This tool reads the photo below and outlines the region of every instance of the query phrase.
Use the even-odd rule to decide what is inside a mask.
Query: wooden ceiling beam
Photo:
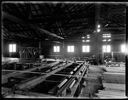
[[[126,27],[109,27],[107,28],[103,28],[103,30],[126,30]]]
[[[17,18],[17,17],[12,15],[5,12],[2,12],[4,18],[6,18],[16,23],[20,23],[20,24],[28,26],[33,29],[41,32],[41,33],[49,35],[60,39],[65,39],[63,37],[59,36],[44,29],[40,28],[37,26],[33,24],[31,24],[28,22],[21,20],[23,19]]]

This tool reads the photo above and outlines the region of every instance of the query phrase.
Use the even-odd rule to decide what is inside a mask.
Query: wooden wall
[[[99,58],[102,58],[103,55],[102,50],[102,45],[105,43],[99,43],[98,46],[96,46],[95,42],[91,42],[89,43],[90,47],[90,53],[83,53],[82,50],[82,45],[86,44],[87,43],[83,43],[79,41],[66,41],[61,44],[53,43],[55,42],[45,41],[41,41],[41,55],[44,55],[44,57],[49,57],[56,58],[54,57],[62,58],[67,57],[65,58],[80,57],[91,57],[93,55],[99,56]],[[17,41],[19,42],[13,41],[9,41],[5,40],[7,41],[3,41],[3,45],[2,50],[4,58],[5,57],[19,57],[19,51],[20,47],[39,47],[39,41],[29,41],[23,42]],[[124,54],[120,52],[120,45],[124,43],[124,41],[115,41],[111,43],[112,47],[112,49],[114,56],[117,61],[125,61],[125,56]],[[11,56],[9,53],[9,49],[8,47],[9,43],[16,43],[17,45],[17,52],[12,54]],[[75,47],[75,52],[73,53],[68,53],[67,50],[67,46],[69,45],[74,45]],[[58,53],[53,52],[53,46],[55,45],[59,45],[60,47],[60,52]],[[111,53],[109,53],[105,55],[111,56]],[[97,49],[98,47],[99,51],[97,51]]]

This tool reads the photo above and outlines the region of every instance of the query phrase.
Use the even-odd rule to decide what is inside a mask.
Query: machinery
[[[5,97],[11,93],[12,95],[12,93],[24,95],[36,96],[43,97],[49,96],[56,97],[71,97],[78,96],[80,92],[82,84],[84,83],[83,77],[87,74],[88,70],[88,65],[84,62],[78,62],[80,63],[74,62],[55,61],[47,61],[47,64],[45,60],[45,63],[41,62],[40,64],[36,64],[32,63],[26,64],[12,63],[15,65],[13,66],[11,65],[3,66],[2,75],[2,93]],[[15,69],[11,69],[7,67],[10,66],[12,66],[10,67]]]

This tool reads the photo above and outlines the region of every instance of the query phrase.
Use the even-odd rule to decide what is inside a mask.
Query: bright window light
[[[85,37],[82,37],[83,40]]]
[[[100,28],[100,25],[96,26],[99,28]]]
[[[87,37],[90,37],[90,35],[87,35]]]
[[[111,52],[111,46],[109,45],[103,45],[102,49],[104,53],[108,53]]]
[[[82,52],[90,52],[90,46],[89,45],[86,45],[82,46]]]
[[[54,52],[60,52],[60,46],[54,46],[53,48]]]
[[[86,42],[90,42],[90,40],[86,40]]]
[[[74,52],[74,46],[68,46],[67,48],[67,52]]]
[[[111,40],[112,39],[108,39],[109,43]]]
[[[106,39],[103,39],[105,40],[101,40],[104,42],[106,42]]]
[[[85,42],[85,40],[82,40],[82,42]]]
[[[126,46],[127,45],[123,44],[121,46],[121,52],[124,53],[126,52]]]
[[[97,32],[100,32],[102,30],[98,29],[97,28]]]
[[[106,38],[111,38],[111,34],[103,34],[103,36],[101,37]]]
[[[9,52],[16,52],[16,44],[9,44]]]
[[[107,38],[110,38],[111,36],[112,35],[108,35]]]
[[[87,38],[90,38],[90,35],[87,35]]]

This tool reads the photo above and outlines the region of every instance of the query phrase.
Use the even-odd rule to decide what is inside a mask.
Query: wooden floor
[[[82,98],[86,97],[90,98],[91,95],[93,97],[95,92],[100,88],[102,87],[102,85],[99,80],[99,78],[103,75],[101,74],[105,71],[101,70],[103,69],[97,66],[90,66],[89,68],[89,72],[87,78],[86,79],[87,81],[87,85],[83,88],[79,97],[79,98],[82,97]]]
[[[106,67],[103,65],[99,66],[95,66],[93,65],[89,67],[89,71],[88,78],[87,77],[88,82],[87,86],[84,88],[83,89],[81,93],[80,97],[85,97],[102,99],[103,98],[107,99],[108,98],[126,98],[125,93],[125,67]],[[99,88],[101,84],[99,82],[98,77],[101,77],[102,75],[103,81],[102,81],[104,89],[102,90],[98,89]],[[92,95],[92,97],[89,97],[89,93],[93,94]],[[96,89],[97,90],[99,91],[97,93]]]
[[[95,94],[97,95],[99,99],[106,98],[112,98],[110,99],[117,98],[126,98],[125,93],[125,84],[117,84],[113,83],[115,84],[111,83],[103,83],[103,86],[106,88],[103,90],[99,90],[98,93]]]
[[[112,98],[110,99],[121,98],[119,99],[124,98],[126,98],[125,89],[125,67],[106,67],[106,71],[108,72],[104,72],[103,75],[103,82],[104,90],[99,90],[99,92],[95,94],[97,95],[99,99],[110,98],[108,99]]]

